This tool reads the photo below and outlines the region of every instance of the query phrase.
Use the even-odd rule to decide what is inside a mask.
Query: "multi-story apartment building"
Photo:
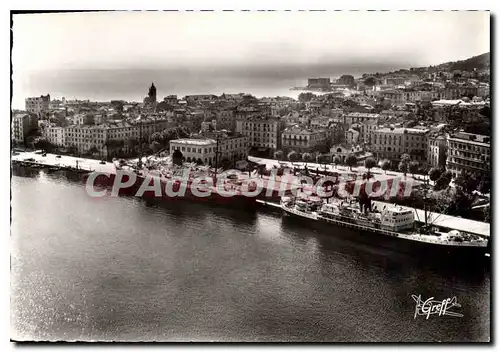
[[[429,166],[434,167],[441,168],[445,168],[446,164],[446,159],[447,141],[445,136],[441,135],[430,135],[428,138],[428,142],[427,161]]]
[[[360,132],[352,128],[351,128],[346,131],[345,132],[345,143],[347,143],[349,145],[354,145],[358,143],[360,135]]]
[[[428,148],[427,137],[429,130],[427,129],[409,128],[403,128],[385,127],[374,130],[371,138],[372,144],[372,150],[378,159],[387,159],[395,161],[400,160],[402,154],[409,154],[412,160],[418,161],[422,163],[426,162],[427,150]]]
[[[112,140],[117,141],[122,141],[126,142],[132,140],[147,140],[152,133],[156,132],[160,132],[171,126],[167,119],[156,119],[152,118],[139,121],[128,122],[118,121],[114,121],[99,125],[75,125],[64,128],[64,147],[76,147],[79,153],[85,153],[95,146],[101,155],[108,156],[108,149],[107,142]]]
[[[188,103],[192,103],[211,102],[216,100],[219,98],[215,95],[209,94],[202,94],[200,95],[189,95],[185,96],[185,101]]]
[[[372,132],[378,128],[378,124],[376,120],[368,120],[361,124],[359,124],[361,136],[361,142],[363,142],[369,144],[371,143],[371,140]]]
[[[478,94],[478,86],[468,86],[448,85],[445,89],[444,94],[447,100],[448,99],[460,99],[465,96],[477,96]]]
[[[324,89],[328,89],[330,86],[331,81],[330,78],[309,78],[308,81],[308,88]]]
[[[236,128],[236,122],[235,115],[233,110],[228,109],[226,110],[220,110],[215,112],[215,116],[217,124],[217,129],[225,129],[228,131],[234,132]]]
[[[281,145],[284,150],[293,150],[297,152],[307,152],[312,151],[318,148],[326,143],[329,137],[329,132],[325,129],[311,129],[298,126],[291,126],[283,130],[282,137],[282,141]]]
[[[236,132],[244,135],[248,137],[248,143],[250,147],[264,148],[271,152],[281,148],[281,134],[285,125],[284,120],[277,118],[265,118],[258,116],[252,116],[254,117],[241,118],[236,121]]]
[[[50,108],[50,95],[48,94],[45,96],[41,95],[40,97],[29,97],[25,99],[25,108],[27,112],[31,113],[40,114],[38,113],[48,112]]]
[[[411,159],[418,162],[422,164],[427,164],[428,139],[429,129],[425,128],[405,128],[404,137],[404,153],[410,155]]]
[[[26,137],[30,131],[38,127],[38,119],[35,117],[25,113],[20,113],[14,115],[12,119],[12,125],[11,136],[12,140],[19,143],[23,143]]]
[[[380,92],[380,96],[384,98],[385,99],[390,100],[393,105],[397,106],[401,106],[405,105],[406,102],[404,92],[400,90],[388,90]]]
[[[56,146],[61,147],[65,146],[65,131],[64,127],[56,126],[49,126],[45,128],[44,132],[45,136],[50,143]]]
[[[167,103],[172,105],[176,105],[177,104],[179,100],[177,96],[178,95],[170,95],[166,97],[165,96],[163,101]]]
[[[219,142],[214,138],[188,138],[178,139],[170,141],[170,152],[172,153],[176,150],[180,150],[187,162],[194,162],[201,160],[204,164],[214,166],[216,163],[216,153],[218,147],[218,152],[217,161],[219,165],[222,160],[227,159],[232,162],[246,159],[248,155],[248,144],[246,136],[236,135],[231,136],[224,136],[219,138]]]
[[[355,123],[359,123],[361,124],[367,121],[374,121],[378,122],[379,117],[381,116],[378,114],[369,113],[353,112],[355,113],[350,113],[344,116],[344,123],[351,125]]]
[[[310,127],[313,128],[328,128],[331,123],[332,121],[333,123],[333,119],[330,118],[325,116],[318,116],[310,119]]]
[[[403,128],[384,127],[372,131],[371,142],[371,149],[374,154],[376,158],[380,159],[399,160],[401,156],[404,152],[404,140],[403,136],[404,130]]]
[[[452,134],[447,137],[447,143],[448,153],[446,163],[446,169],[452,173],[455,178],[460,175],[462,171],[466,171],[474,173],[478,172],[483,174],[491,172],[491,154],[490,137],[488,136],[472,134],[463,132]]]

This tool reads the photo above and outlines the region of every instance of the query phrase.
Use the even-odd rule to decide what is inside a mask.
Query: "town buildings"
[[[360,145],[349,146],[344,144],[340,144],[330,147],[330,154],[332,161],[338,157],[341,163],[345,163],[348,156],[353,154],[357,160],[357,164],[361,164],[368,158],[373,157],[372,153],[366,150]]]
[[[36,114],[45,113],[49,111],[50,105],[50,94],[45,95],[47,96],[42,95],[39,97],[30,97],[25,99],[25,108],[28,113],[32,113]]]
[[[360,132],[357,130],[353,128],[351,128],[346,131],[345,132],[345,141],[348,145],[352,145],[357,144],[360,138]]]
[[[329,89],[330,87],[330,82],[331,84],[330,78],[309,78],[308,81],[308,88],[313,89]]]
[[[374,154],[378,159],[388,159],[392,161],[398,161],[403,154],[408,154],[412,160],[422,163],[426,163],[428,144],[427,135],[429,131],[428,129],[393,127],[385,127],[374,130],[372,133],[371,141],[372,141],[371,147]]]
[[[437,134],[439,135],[429,135],[428,140],[427,162],[430,167],[435,167],[444,169],[446,165],[446,161],[447,143],[446,136]]]
[[[479,135],[462,132],[449,135],[447,139],[448,156],[446,162],[446,169],[452,173],[453,177],[457,177],[464,171],[475,173],[486,174],[491,173],[491,144],[489,136]]]
[[[170,151],[171,155],[175,150],[180,150],[187,162],[200,162],[206,165],[215,166],[217,162],[219,168],[225,158],[233,164],[238,161],[246,159],[248,155],[248,137],[240,135],[213,134],[213,138],[197,137],[199,138],[187,138],[177,139],[170,141]],[[215,155],[218,150],[218,156]]]
[[[284,120],[277,118],[268,118],[260,116],[250,116],[237,119],[236,124],[236,132],[244,135],[248,137],[249,146],[259,149],[268,153],[271,155],[271,153],[281,148],[281,134],[285,126]]]
[[[282,137],[281,149],[288,151],[292,150],[301,153],[314,151],[326,144],[329,138],[329,134],[327,129],[316,129],[306,128],[299,126],[290,126],[283,130]]]
[[[25,113],[18,113],[13,116],[12,120],[11,139],[18,143],[24,143],[26,137],[30,132],[38,127],[38,120],[35,116]]]
[[[167,119],[157,118],[149,118],[149,119],[130,121],[109,121],[106,123],[98,125],[94,124],[78,124],[65,127],[47,127],[44,132],[47,139],[55,145],[68,148],[75,148],[79,154],[83,154],[93,150],[103,157],[107,157],[113,148],[110,145],[110,141],[121,142],[124,148],[131,148],[132,143],[138,144],[140,140],[147,140],[155,132],[160,132],[171,126]]]
[[[64,147],[65,145],[65,130],[63,127],[57,126],[47,126],[44,131],[46,137],[48,142],[58,147]]]
[[[353,112],[355,113],[350,113],[344,116],[344,123],[351,125],[357,123],[361,123],[361,124],[368,121],[373,121],[377,122],[380,117],[380,115],[379,114],[369,113]]]
[[[145,107],[149,107],[152,108],[156,107],[157,101],[157,91],[155,86],[153,82],[150,88],[149,87],[148,95],[145,99],[144,97],[144,103]]]
[[[215,118],[217,125],[217,129],[224,129],[228,131],[234,132],[236,129],[236,120],[234,111],[230,109],[222,109],[215,112]]]

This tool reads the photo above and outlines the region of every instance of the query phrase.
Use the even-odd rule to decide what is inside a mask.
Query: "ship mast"
[[[219,147],[219,143],[220,139],[219,140],[219,136],[217,133],[216,138],[216,144],[215,161],[215,169],[214,180],[215,184],[217,182],[217,178],[218,162]]]
[[[142,143],[142,120],[139,120],[139,143],[140,147],[138,164],[137,165],[139,170],[142,166],[142,156],[143,152]]]
[[[428,175],[426,179],[424,198],[424,213],[425,229],[429,228],[428,227],[428,223],[427,208],[427,201],[429,186],[429,182]]]

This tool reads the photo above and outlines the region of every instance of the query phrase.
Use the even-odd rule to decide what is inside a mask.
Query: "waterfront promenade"
[[[62,155],[59,157],[55,154],[46,153],[45,155],[32,151],[28,151],[24,152],[20,152],[16,155],[12,155],[12,161],[17,162],[29,162],[28,159],[34,159],[30,163],[48,166],[55,166],[63,168],[76,168],[90,172],[93,171],[104,172],[112,174],[116,173],[116,168],[114,164],[110,162],[106,162],[102,165],[100,160],[75,157]]]

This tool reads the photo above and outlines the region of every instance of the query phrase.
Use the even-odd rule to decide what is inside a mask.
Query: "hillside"
[[[437,66],[436,68],[440,70],[455,71],[453,70],[472,71],[476,68],[477,70],[490,69],[490,52],[469,58],[465,60],[450,62],[445,63]]]

